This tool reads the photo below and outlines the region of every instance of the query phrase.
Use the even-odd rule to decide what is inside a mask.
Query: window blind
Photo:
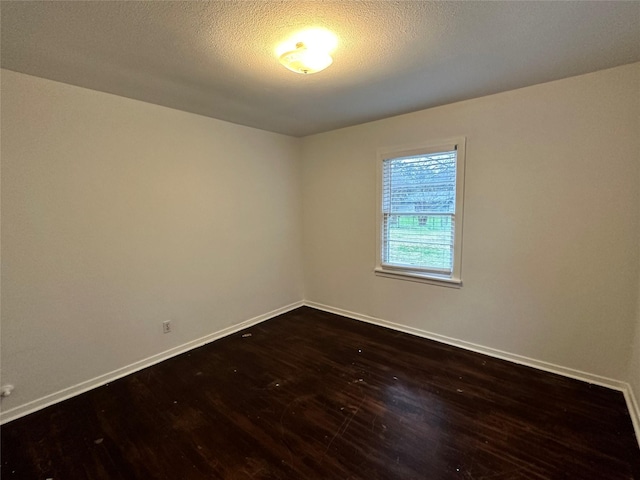
[[[387,159],[383,161],[382,210],[382,264],[390,268],[394,266],[450,276],[453,270],[456,194],[456,177],[457,149],[446,151]]]

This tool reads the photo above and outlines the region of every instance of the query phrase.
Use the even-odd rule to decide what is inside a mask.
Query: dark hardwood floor
[[[2,426],[1,436],[1,479],[238,479],[640,479],[640,452],[622,393],[614,391],[304,307]]]

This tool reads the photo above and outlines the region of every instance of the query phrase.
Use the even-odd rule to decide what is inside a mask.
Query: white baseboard
[[[638,442],[640,446],[640,411],[631,386],[626,382],[597,375],[504,351],[445,336],[400,324],[322,304],[305,300],[304,305],[320,310],[399,331],[490,356],[567,377],[617,390],[623,393],[633,424]]]
[[[0,424],[6,423],[108,383],[193,349],[275,317],[304,305],[320,310],[399,331],[512,362],[620,391],[624,394],[639,445],[640,445],[640,409],[632,388],[628,383],[573,369],[457,339],[369,316],[309,301],[299,301],[220,330],[126,366],[5,411],[0,412]]]
[[[627,388],[623,391],[630,415],[634,428],[638,442],[640,447],[640,409],[633,390],[629,384],[627,384]]]
[[[304,305],[304,301],[299,301],[220,330],[170,349],[91,379],[7,410],[0,413],[0,424],[6,423],[44,408],[103,385],[193,349],[275,317]]]

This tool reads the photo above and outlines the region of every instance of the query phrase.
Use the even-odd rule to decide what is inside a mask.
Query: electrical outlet
[[[164,321],[162,325],[163,325],[163,333],[170,333],[171,331],[171,321],[169,320],[165,321]]]
[[[14,388],[14,386],[9,384],[1,386],[0,389],[0,397],[6,397],[10,396]]]

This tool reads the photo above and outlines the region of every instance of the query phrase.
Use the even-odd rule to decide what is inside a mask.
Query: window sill
[[[462,288],[462,281],[459,279],[446,277],[442,276],[422,274],[418,273],[399,270],[393,270],[385,269],[378,267],[374,269],[375,275],[383,277],[436,285],[452,288]]]

